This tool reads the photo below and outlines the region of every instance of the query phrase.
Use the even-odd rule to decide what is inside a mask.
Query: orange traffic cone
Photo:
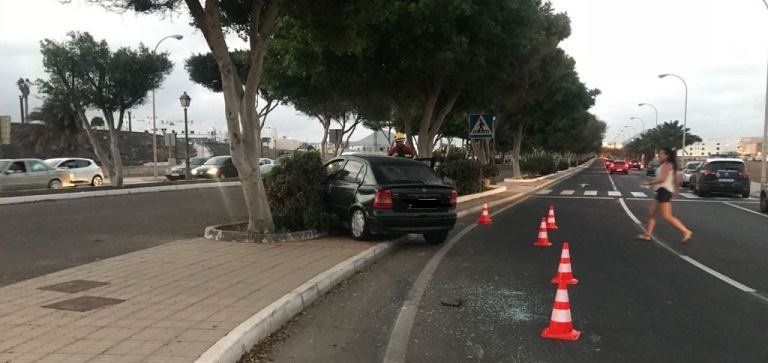
[[[558,229],[555,218],[554,208],[551,204],[548,211],[547,224],[547,228],[550,230],[556,230]]]
[[[547,229],[546,224],[546,218],[542,217],[539,231],[537,240],[534,244],[534,246],[543,247],[547,247],[552,245],[548,239]]]
[[[550,325],[541,332],[541,337],[551,339],[574,341],[578,340],[581,333],[573,328],[567,289],[566,285],[564,281],[559,282],[551,317]]]
[[[477,222],[478,225],[490,225],[492,224],[492,220],[489,215],[488,206],[487,202],[484,202],[482,212]]]
[[[569,285],[577,284],[578,280],[573,276],[572,272],[569,249],[569,242],[564,242],[562,248],[560,262],[558,268],[557,275],[550,281],[555,285],[561,281]]]

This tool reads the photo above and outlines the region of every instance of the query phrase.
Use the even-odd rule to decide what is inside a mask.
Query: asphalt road
[[[627,211],[643,221],[652,197],[651,191],[638,186],[646,177],[640,173],[608,177],[599,161],[587,170],[494,216],[494,225],[470,229],[447,252],[428,281],[406,344],[406,362],[482,361],[497,362],[606,362],[629,361],[768,362],[768,284],[765,280],[768,227],[768,217],[756,214],[757,200],[728,197],[698,198],[681,196],[673,202],[673,209],[696,234],[686,246],[680,243],[680,234],[661,221],[655,243],[633,239],[641,231]],[[402,244],[399,248],[325,296],[255,351],[261,356],[279,362],[314,361],[354,362],[382,360],[393,345],[392,332],[405,301],[414,301],[412,289],[420,273],[440,248],[415,241]],[[540,331],[548,325],[556,288],[549,281],[556,273],[561,242],[569,241],[574,272],[581,282],[568,288],[575,327],[583,333],[577,343],[540,339]],[[550,204],[555,206],[560,229],[550,234],[554,247],[533,248],[538,229],[538,221]],[[465,218],[454,234],[473,222],[473,218]]]
[[[247,216],[240,187],[225,187],[89,198],[21,204],[0,205],[0,286],[75,266],[176,240],[201,236],[206,225],[246,220]]]

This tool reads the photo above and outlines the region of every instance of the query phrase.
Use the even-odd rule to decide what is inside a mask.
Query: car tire
[[[767,197],[765,192],[762,192],[760,198],[760,211],[764,213],[768,213],[768,197]]]
[[[48,182],[48,189],[62,189],[62,184],[60,180],[58,179],[54,179]]]
[[[430,232],[424,233],[423,236],[427,243],[432,244],[442,244],[447,239],[449,232],[449,231],[445,230],[447,231]]]
[[[351,214],[350,219],[349,225],[350,229],[350,233],[355,240],[368,240],[371,236],[367,220],[364,212],[360,209],[354,209]]]
[[[102,186],[103,184],[103,178],[99,175],[95,175],[92,180],[91,183],[91,185],[95,187]]]
[[[742,191],[741,194],[742,198],[746,199],[750,197],[750,191],[748,190],[744,190],[746,191]]]

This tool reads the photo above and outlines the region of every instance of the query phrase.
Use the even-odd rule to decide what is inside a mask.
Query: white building
[[[283,150],[290,151],[298,149],[301,146],[302,142],[294,139],[287,138],[287,135],[282,137],[275,140],[276,148],[278,150]]]
[[[709,139],[689,145],[685,148],[686,155],[696,157],[707,157],[717,155],[735,154],[738,152],[739,140],[735,138],[731,139]]]
[[[362,139],[355,141],[351,141],[347,150],[350,151],[378,153],[386,153],[394,139],[394,135],[393,133],[388,136],[386,132],[380,130],[372,133]]]

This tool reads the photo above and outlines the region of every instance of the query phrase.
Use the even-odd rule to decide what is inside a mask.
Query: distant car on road
[[[192,175],[197,178],[218,179],[238,177],[238,172],[232,161],[231,156],[214,156],[206,161],[201,165],[192,170]]]
[[[69,178],[71,174],[67,171],[57,169],[49,166],[39,159],[0,159],[0,191],[18,190],[25,189],[40,189],[44,188],[53,189],[60,189],[63,187],[72,185]]]
[[[629,164],[626,162],[622,160],[617,160],[613,162],[609,171],[610,174],[617,173],[622,173],[626,175],[629,173]]]
[[[692,175],[695,171],[702,163],[702,161],[691,161],[687,162],[682,170],[682,179],[681,186],[688,186],[690,183]]]
[[[647,166],[646,169],[646,175],[649,176],[656,176],[656,171],[660,165],[660,163],[657,159],[653,159],[655,160],[650,161]]]
[[[186,178],[186,160],[183,160],[181,163],[168,169],[166,173],[166,178],[169,180],[178,180]],[[193,169],[203,164],[209,158],[201,157],[195,157],[190,159],[190,168]]]
[[[743,161],[735,158],[711,158],[705,160],[695,171],[691,176],[690,183],[695,194],[701,196],[705,196],[712,192],[740,194],[743,198],[748,198],[750,194],[750,180]]]
[[[69,171],[70,182],[74,185],[88,184],[92,186],[103,186],[104,174],[102,168],[97,165],[93,160],[82,158],[53,158],[51,159],[46,159],[44,163],[53,168]]]
[[[361,240],[368,239],[372,234],[402,233],[421,233],[428,243],[438,244],[445,241],[449,232],[455,225],[457,216],[456,211],[457,193],[453,188],[447,185],[426,164],[413,160],[375,155],[343,155],[332,160],[325,165],[328,176],[326,182],[328,186],[325,198],[326,204],[344,223],[348,224],[353,238]]]
[[[607,170],[610,170],[614,161],[615,160],[609,159],[605,159],[604,162],[605,166]]]
[[[272,159],[266,158],[261,158],[259,162],[259,164],[260,174],[263,175],[267,174],[277,165],[278,165],[277,161]]]
[[[641,170],[642,168],[642,163],[637,160],[631,160],[629,163],[629,167],[630,169],[634,169]]]

